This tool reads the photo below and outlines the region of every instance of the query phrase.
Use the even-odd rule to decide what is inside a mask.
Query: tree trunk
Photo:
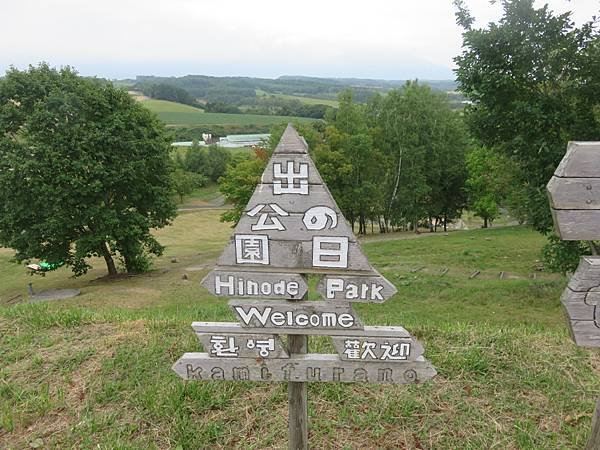
[[[443,226],[444,232],[447,232],[447,216],[448,215],[444,214],[443,222]]]
[[[107,243],[103,241],[101,248],[101,252],[103,257],[104,257],[107,267],[109,275],[110,276],[114,276],[118,274],[114,260],[111,254]]]
[[[484,217],[484,223],[482,228],[488,228],[488,218],[486,217]]]

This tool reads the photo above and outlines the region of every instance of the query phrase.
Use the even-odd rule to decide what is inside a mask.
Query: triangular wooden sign
[[[328,300],[382,302],[396,293],[396,289],[369,264],[353,232],[322,179],[308,152],[308,146],[292,125],[288,125],[267,166],[227,246],[218,261],[217,266],[203,281],[203,285],[215,295],[242,298],[270,298],[287,299],[302,298],[307,289],[306,284],[298,274],[325,274],[317,289]]]

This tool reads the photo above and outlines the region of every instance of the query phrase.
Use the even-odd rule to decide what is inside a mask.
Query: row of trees
[[[459,116],[451,110],[445,97],[416,82],[409,82],[403,88],[392,91],[384,97],[377,95],[365,105],[354,103],[350,90],[341,95],[339,111],[331,115],[323,136],[323,142],[315,151],[316,163],[349,221],[358,224],[358,234],[367,233],[367,223],[376,223],[382,233],[395,228],[416,228],[423,223],[435,230],[440,223],[445,229],[448,222],[458,217],[466,204],[465,182],[467,177],[465,158],[468,147],[468,136]]]
[[[427,226],[433,232],[440,226],[445,230],[448,224],[458,218],[468,202],[485,204],[487,195],[494,202],[495,208],[481,208],[480,214],[486,219],[486,223],[497,215],[497,204],[504,195],[499,188],[492,195],[486,185],[476,180],[483,177],[489,167],[472,165],[471,178],[467,169],[467,156],[472,145],[460,115],[450,109],[448,98],[417,82],[409,82],[400,89],[391,91],[384,97],[376,95],[366,104],[354,103],[352,91],[341,93],[339,109],[328,113],[325,122],[318,122],[311,125],[297,125],[299,131],[308,141],[318,168],[344,214],[359,234],[365,234],[376,225],[381,233],[400,228],[417,230],[418,226]],[[257,157],[230,168],[221,182],[221,190],[236,208],[224,214],[224,219],[236,221],[259,180],[269,155],[260,153]],[[283,126],[273,128],[270,145],[272,151],[283,131]]]
[[[194,97],[184,89],[170,84],[162,83],[157,84],[143,84],[138,87],[145,95],[154,99],[164,100],[176,102],[193,106],[199,106]]]

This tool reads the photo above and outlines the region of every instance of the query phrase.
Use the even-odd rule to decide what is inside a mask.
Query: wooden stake
[[[596,450],[600,449],[600,397],[596,405],[596,406],[592,420],[592,428],[590,436],[585,449],[588,450]]]
[[[303,382],[288,382],[288,406],[289,416],[288,423],[289,445],[289,450],[308,450],[308,422],[307,399],[307,383]],[[296,354],[308,353],[308,336],[304,335],[288,335],[288,350],[290,355]],[[304,300],[308,300],[308,295],[305,293]]]

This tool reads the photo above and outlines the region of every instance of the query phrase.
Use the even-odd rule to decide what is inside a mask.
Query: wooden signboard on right
[[[566,153],[547,186],[556,231],[562,240],[600,240],[600,142],[570,142]],[[598,306],[600,298],[600,256],[584,256],[560,299],[567,313],[572,336],[577,345],[584,347],[600,347],[600,310]]]

